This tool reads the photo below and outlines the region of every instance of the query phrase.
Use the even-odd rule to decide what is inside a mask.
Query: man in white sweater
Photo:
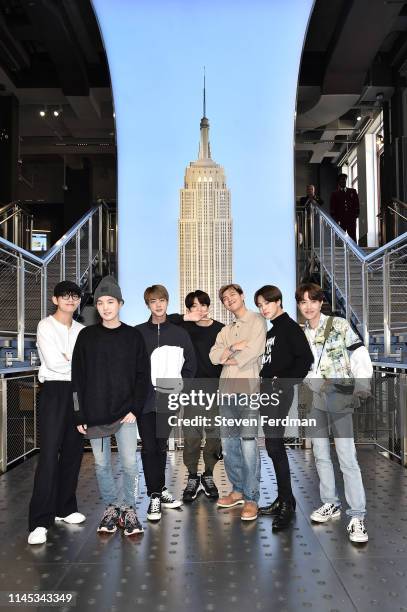
[[[72,281],[62,281],[55,286],[52,300],[56,308],[55,313],[41,320],[37,329],[37,345],[41,363],[39,371],[39,381],[43,384],[40,395],[38,411],[39,417],[40,453],[34,481],[34,487],[29,509],[29,544],[42,544],[46,542],[48,529],[57,521],[62,521],[72,524],[77,524],[85,521],[85,516],[77,511],[76,489],[83,451],[83,439],[78,431],[74,422],[73,398],[71,382],[71,359],[77,337],[83,326],[72,318],[80,303],[81,289]]]

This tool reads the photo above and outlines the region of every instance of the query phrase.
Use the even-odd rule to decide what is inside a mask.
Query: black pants
[[[291,478],[288,458],[283,438],[285,427],[280,425],[275,427],[264,423],[263,428],[265,439],[265,444],[267,452],[273,463],[277,484],[278,496],[280,500],[290,502],[293,496],[291,484]],[[286,388],[280,398],[280,402],[279,406],[262,409],[261,414],[269,418],[275,419],[279,418],[282,419],[286,417],[289,411],[293,398],[293,388]]]
[[[77,430],[73,417],[74,413],[71,382],[63,381],[50,381],[44,383],[40,393],[38,414],[39,414],[40,452],[34,482],[34,487],[29,509],[29,531],[39,526],[49,528],[54,522],[55,516],[63,517],[77,511],[76,489],[83,452],[83,437]]]
[[[213,472],[214,467],[219,460],[219,456],[221,451],[220,429],[213,424],[215,417],[219,412],[217,408],[207,412],[203,411],[191,406],[188,406],[184,408],[183,415],[185,419],[192,419],[195,417],[207,417],[211,419],[211,425],[206,427],[198,425],[196,426],[183,426],[183,435],[184,441],[183,458],[184,464],[187,468],[189,473],[197,473],[199,460],[201,453],[201,443],[205,437],[205,444],[203,448],[203,456],[205,471]]]
[[[169,413],[149,412],[140,416],[137,420],[140,435],[142,442],[142,446],[141,455],[143,468],[147,489],[147,495],[150,496],[154,493],[161,493],[162,489],[165,485],[165,473],[167,453],[167,442],[172,428],[168,423]]]

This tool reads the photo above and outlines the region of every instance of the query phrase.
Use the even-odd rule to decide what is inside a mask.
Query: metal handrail
[[[393,206],[388,206],[388,210],[390,211],[402,219],[406,221],[407,221],[407,217],[406,217],[399,212],[393,208],[391,207]]]
[[[322,210],[319,206],[312,204],[312,209],[317,211],[320,216],[326,220],[328,224],[343,241],[347,243],[354,255],[356,255],[361,262],[371,262],[382,255],[407,241],[407,232],[405,232],[384,245],[376,249],[370,253],[366,254],[363,251],[334,220],[329,214]]]
[[[0,208],[0,215],[1,215],[6,212],[10,209],[16,207],[20,209],[27,214],[27,215],[32,216],[32,215],[31,211],[26,208],[21,202],[17,200],[18,201],[13,201],[1,207]]]
[[[110,256],[116,252],[117,241],[110,240],[110,226],[111,216],[115,214],[105,203],[101,202],[86,213],[42,258],[7,240],[0,237],[0,249],[12,256],[12,261],[5,260],[2,265],[9,269],[13,269],[12,279],[9,283],[10,290],[16,292],[16,308],[13,315],[4,314],[5,323],[10,324],[10,316],[13,327],[3,328],[12,330],[9,334],[15,334],[17,339],[17,356],[14,361],[24,361],[24,339],[27,334],[32,333],[37,322],[48,314],[51,304],[52,284],[67,277],[68,251],[74,255],[68,259],[71,266],[70,278],[83,288],[86,286],[88,292],[92,292],[94,274],[103,275],[105,262],[110,269]],[[73,246],[72,250],[68,242]]]
[[[397,262],[402,262],[407,245],[407,231],[384,245],[367,254],[348,236],[330,216],[317,205],[312,204],[310,208],[310,218],[305,210],[304,231],[309,229],[311,240],[305,245],[309,248],[311,266],[314,260],[319,260],[320,285],[323,286],[325,276],[330,279],[330,284],[332,307],[335,311],[337,296],[343,301],[346,319],[356,322],[367,347],[370,334],[380,332],[384,337],[384,355],[386,359],[391,353],[391,336],[394,331],[407,328],[404,317],[407,311],[407,300],[403,297],[400,303],[400,294],[394,299],[392,288],[396,286],[393,274],[404,274],[403,270],[396,267]],[[351,267],[352,261],[358,265],[357,273],[360,273],[361,286],[355,288],[351,275],[356,269]],[[404,310],[399,307],[406,302]],[[380,294],[382,300],[376,300]]]

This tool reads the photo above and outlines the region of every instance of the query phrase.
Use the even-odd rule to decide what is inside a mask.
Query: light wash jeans
[[[117,506],[135,506],[138,495],[139,481],[139,457],[137,453],[137,423],[123,423],[115,435],[117,443],[123,482],[123,495],[121,500],[119,496],[112,470],[111,453],[111,438],[109,437],[92,439],[90,440],[95,460],[95,467],[98,484],[101,496],[106,506],[110,504]]]
[[[233,488],[233,491],[242,494],[245,500],[250,501],[258,502],[260,495],[260,455],[258,445],[258,425],[250,427],[238,426],[221,426],[222,449],[226,474]],[[230,406],[224,405],[219,407],[220,416],[227,418],[243,418],[247,417],[258,418],[258,412],[249,411],[238,406]]]
[[[330,453],[330,445],[328,424],[331,424],[336,451],[343,476],[345,497],[349,507],[346,511],[347,516],[364,518],[366,511],[366,498],[360,469],[357,458],[356,449],[353,437],[343,437],[338,435],[338,431],[348,431],[353,428],[348,421],[345,426],[344,420],[352,419],[352,414],[340,415],[336,424],[332,418],[332,414],[314,408],[311,416],[317,419],[317,426],[319,437],[312,438],[313,451],[317,470],[320,481],[320,495],[322,503],[332,503],[340,506],[341,503],[336,489],[334,471]]]

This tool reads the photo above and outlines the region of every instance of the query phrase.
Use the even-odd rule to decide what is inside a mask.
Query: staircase
[[[355,325],[375,359],[381,358],[398,363],[407,361],[407,233],[402,234],[392,241],[380,248],[361,248],[350,239],[329,215],[314,205],[311,210],[310,233],[309,244],[305,246],[309,264],[314,273],[318,271],[321,286],[327,290],[333,310],[338,311]]]

